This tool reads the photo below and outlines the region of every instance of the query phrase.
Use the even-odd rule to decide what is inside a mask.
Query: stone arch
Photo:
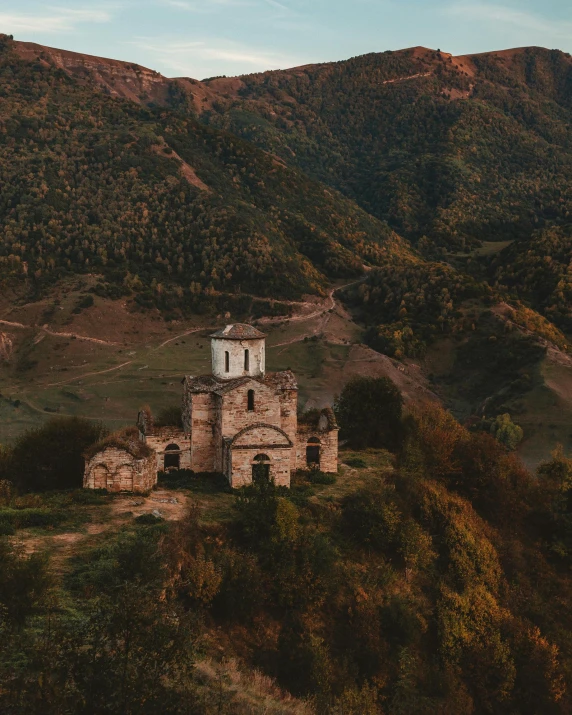
[[[272,445],[265,445],[262,443],[257,443],[250,446],[255,447],[261,446],[260,448],[275,446],[286,447],[292,447],[293,445],[288,435],[284,430],[277,426],[264,423],[257,423],[246,427],[239,431],[233,438],[230,446],[235,448],[240,447],[237,443],[245,434],[259,430],[266,430],[276,433],[277,439],[282,438],[279,443]]]
[[[180,467],[180,458],[181,450],[178,444],[172,443],[167,446],[164,451],[164,471],[173,470],[178,470]]]
[[[320,468],[321,439],[315,437],[311,437],[307,439],[306,452],[306,463],[308,467],[313,468]]]

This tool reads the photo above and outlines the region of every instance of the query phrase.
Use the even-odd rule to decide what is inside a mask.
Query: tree
[[[42,491],[50,489],[58,489],[81,488],[82,484],[85,464],[83,454],[87,448],[103,439],[107,434],[106,428],[100,423],[95,423],[83,418],[54,418],[40,428],[28,431],[17,440],[14,446],[0,463],[0,476],[10,481],[21,491]]]
[[[341,428],[341,437],[347,439],[351,446],[358,449],[373,447],[395,448],[401,435],[401,420],[403,399],[396,385],[388,378],[357,377],[346,384],[334,407],[335,413]]]
[[[522,440],[524,435],[522,428],[511,421],[511,416],[507,413],[506,414],[498,415],[491,425],[490,432],[498,441],[510,450],[514,451]]]

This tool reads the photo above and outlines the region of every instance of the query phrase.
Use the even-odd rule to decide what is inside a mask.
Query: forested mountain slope
[[[374,53],[342,61],[231,78],[217,78],[200,82],[189,78],[170,79],[138,65],[78,54],[16,41],[13,48],[18,57],[49,67],[59,67],[77,82],[113,96],[126,98],[148,107],[169,107],[199,117],[202,121],[224,129],[280,156],[285,162],[343,192],[375,216],[387,220],[397,232],[415,242],[424,235],[443,246],[471,245],[483,240],[528,239],[535,229],[569,220],[571,196],[568,181],[572,160],[572,59],[565,53],[538,48],[526,48],[459,57],[421,47],[395,52]]]
[[[425,235],[432,241],[451,248],[475,244],[479,241],[528,238],[535,228],[569,220],[572,196],[569,178],[572,167],[572,59],[562,52],[531,48],[467,57],[454,57],[442,52],[417,48],[409,50],[366,55],[346,61],[245,76],[233,81],[216,79],[206,84],[221,93],[221,100],[203,114],[204,121],[228,130],[280,155],[284,160],[344,192],[377,217],[386,219],[397,232],[415,242]]]
[[[6,37],[0,48],[0,198],[0,276],[28,281],[31,288],[40,288],[69,273],[99,273],[109,282],[101,290],[133,290],[147,301],[169,293],[174,301],[192,307],[200,295],[217,291],[242,292],[275,297],[297,297],[305,293],[320,293],[330,278],[360,275],[363,264],[381,265],[395,253],[409,255],[408,246],[384,224],[346,199],[244,141],[169,110],[147,109],[124,99],[110,98],[50,63],[20,58]]]

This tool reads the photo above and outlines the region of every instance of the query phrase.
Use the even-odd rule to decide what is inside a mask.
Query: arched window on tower
[[[250,367],[250,362],[249,349],[245,349],[244,356],[244,369],[245,371],[249,371]]]
[[[230,355],[229,351],[225,351],[225,372],[230,372]]]
[[[250,390],[248,391],[247,400],[247,407],[248,411],[254,411],[255,409],[255,394],[254,390]]]

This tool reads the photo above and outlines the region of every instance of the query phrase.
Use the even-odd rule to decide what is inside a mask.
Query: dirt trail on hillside
[[[77,333],[51,331],[48,326],[27,325],[17,322],[13,322],[4,320],[0,320],[0,324],[19,329],[25,329],[38,330],[50,336],[59,337],[70,339],[75,339],[103,345],[119,345],[117,343],[87,336],[78,335]]]
[[[154,352],[164,347],[170,343],[194,333],[200,332],[204,330],[216,330],[216,327],[202,327],[198,328],[191,329],[174,337],[168,339],[163,342],[158,346],[152,349],[150,352]]]
[[[344,312],[346,310],[337,303],[335,296],[336,293],[353,285],[363,282],[366,278],[360,278],[359,280],[340,286],[332,288],[329,292],[327,297],[324,301],[317,309],[310,313],[293,316],[289,318],[276,318],[260,319],[260,323],[266,322],[268,324],[279,322],[283,324],[301,322],[308,322],[317,318],[322,318],[324,319],[311,330],[287,341],[267,346],[270,348],[285,347],[303,340],[323,333],[331,317],[331,312],[337,308]],[[312,305],[310,302],[304,305]]]
[[[406,81],[421,77],[425,77],[432,76],[434,72],[427,72],[425,73],[419,73],[412,75],[404,77],[387,80],[381,82],[382,85],[384,85]]]

